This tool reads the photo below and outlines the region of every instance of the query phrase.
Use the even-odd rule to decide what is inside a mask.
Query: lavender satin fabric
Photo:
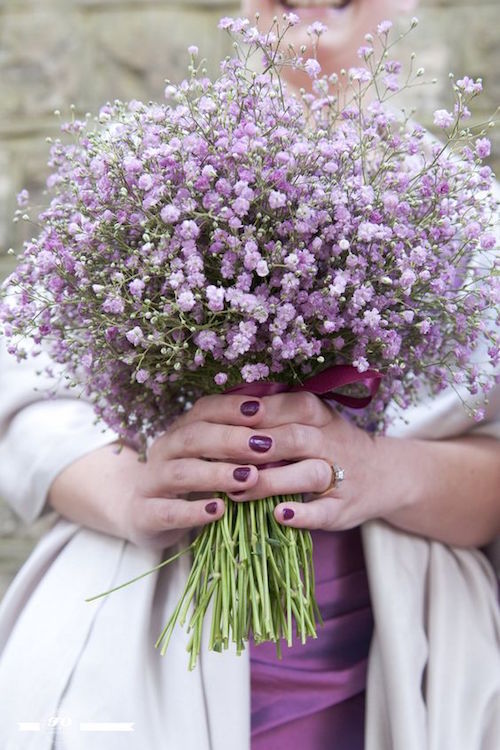
[[[299,642],[289,649],[284,644],[282,660],[277,659],[274,644],[251,645],[251,694],[252,750],[288,750],[294,746],[310,750],[364,750],[364,708],[367,660],[373,628],[373,621],[360,532],[357,528],[340,532],[313,532],[317,600],[325,625],[319,628],[318,639],[309,639],[304,647]]]

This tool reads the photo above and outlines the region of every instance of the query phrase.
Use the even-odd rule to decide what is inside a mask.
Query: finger
[[[257,424],[261,428],[273,427],[293,423],[297,423],[319,427],[325,425],[332,420],[333,410],[323,401],[312,393],[306,391],[294,393],[284,393],[262,398],[263,406],[262,415]]]
[[[202,500],[190,501],[174,498],[153,498],[144,502],[140,518],[137,523],[140,532],[145,536],[152,536],[167,531],[189,529],[205,525],[221,518],[225,510],[225,504],[220,498],[208,497]]]
[[[352,528],[362,522],[350,514],[346,501],[339,498],[324,497],[308,503],[287,502],[277,505],[274,511],[275,519],[283,525],[312,530],[325,530],[330,531]]]
[[[331,420],[334,413],[331,408],[315,395],[305,391],[305,392],[277,394],[260,398],[251,396],[224,394],[206,396],[196,401],[192,408],[180,417],[173,425],[174,430],[190,422],[202,421],[223,424],[257,426],[266,428],[283,425],[294,422],[316,426],[326,425]]]
[[[180,416],[173,425],[173,429],[195,422],[204,422],[233,425],[247,425],[251,426],[258,423],[263,418],[265,411],[265,406],[262,400],[256,397],[242,395],[220,394],[215,394],[200,398],[194,404],[191,409]]]
[[[323,460],[311,459],[301,461],[276,468],[268,468],[260,470],[255,484],[238,488],[238,494],[227,493],[236,500],[252,500],[266,497],[307,493],[322,493],[330,487],[332,478],[332,470],[330,464]]]
[[[239,426],[213,424],[202,422],[195,422],[180,427],[173,432],[168,432],[156,441],[151,450],[159,460],[187,457],[199,457],[230,461],[245,464],[261,464],[283,460],[294,461],[314,457],[328,459],[329,447],[320,428],[294,423],[271,429],[262,430]]]
[[[156,497],[178,495],[194,492],[221,492],[232,493],[252,487],[257,483],[259,476],[258,469],[252,465],[244,465],[219,462],[212,462],[194,458],[165,460],[153,474],[153,483],[148,489],[148,495]]]

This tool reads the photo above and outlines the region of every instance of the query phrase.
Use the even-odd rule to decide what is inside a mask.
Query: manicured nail
[[[258,411],[260,407],[260,403],[257,401],[246,401],[240,405],[240,410],[243,415],[249,417],[254,416]]]
[[[218,505],[216,501],[208,502],[205,506],[205,511],[209,514],[213,515],[217,513]]]
[[[249,440],[249,445],[251,449],[257,452],[261,453],[265,453],[271,448],[272,444],[272,438],[265,436],[252,436]]]
[[[282,513],[282,516],[284,520],[291,520],[294,516],[295,514],[293,510],[289,508],[285,508]]]
[[[249,467],[238,467],[233,471],[233,475],[234,479],[238,481],[243,482],[247,480],[250,474],[251,470]]]

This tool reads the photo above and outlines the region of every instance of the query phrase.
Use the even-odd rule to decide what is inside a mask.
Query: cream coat
[[[8,590],[0,609],[0,748],[8,750],[249,750],[249,655],[215,654],[204,648],[196,671],[186,672],[185,632],[177,628],[166,657],[162,658],[152,645],[183,587],[189,565],[187,557],[136,584],[90,605],[83,600],[158,564],[160,555],[56,517],[53,527],[40,542]],[[366,750],[497,750],[500,746],[500,622],[495,574],[485,555],[478,550],[452,548],[395,529],[380,521],[371,521],[362,528],[375,620],[375,631],[370,652],[367,695]],[[0,492],[27,523],[44,511],[48,486],[60,470],[74,459],[114,438],[94,425],[91,407],[64,394],[55,402],[42,401],[32,388],[40,383],[30,362],[19,365],[0,353]],[[410,410],[408,425],[398,422],[390,434],[440,439],[470,431],[472,425],[456,396],[450,392]],[[500,391],[497,387],[486,422],[475,431],[500,436]],[[129,732],[86,732],[79,725],[86,722],[134,723]],[[18,722],[40,722],[39,731],[21,731]],[[56,733],[48,726],[65,718],[67,724]]]

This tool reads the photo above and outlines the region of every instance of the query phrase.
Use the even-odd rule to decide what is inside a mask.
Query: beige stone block
[[[230,50],[230,43],[227,35],[217,29],[218,12],[160,7],[132,8],[128,11],[101,9],[97,12],[89,12],[86,17],[86,35],[91,45],[92,73],[85,82],[83,88],[84,100],[93,111],[105,101],[116,98],[127,100],[134,98],[145,100],[159,100],[163,99],[164,79],[179,81],[187,76],[189,61],[187,47],[192,44],[199,46],[200,58],[207,58],[207,69],[212,76],[217,74],[219,62]]]
[[[67,6],[39,3],[31,11],[24,7],[15,12],[9,9],[3,11],[0,18],[0,122],[10,119],[30,120],[78,99],[85,73],[84,39],[81,32],[80,13]]]

